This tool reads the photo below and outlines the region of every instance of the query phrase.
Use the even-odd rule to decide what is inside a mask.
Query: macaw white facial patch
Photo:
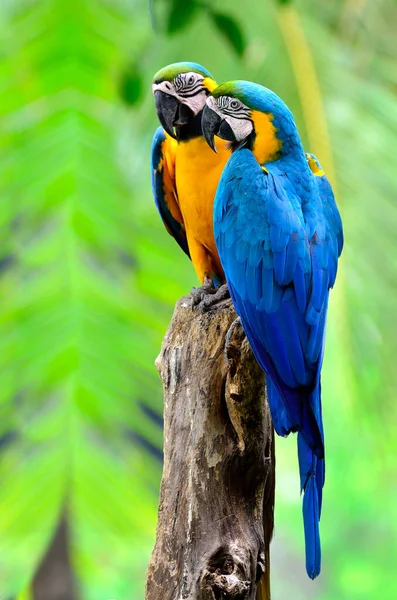
[[[202,110],[205,105],[208,92],[203,86],[204,77],[198,73],[192,72],[181,73],[176,76],[172,82],[164,81],[157,84],[155,82],[152,86],[153,95],[157,91],[161,91],[168,95],[173,96],[182,104],[186,104],[195,116]]]
[[[216,113],[229,124],[234,134],[237,141],[241,141],[247,138],[253,130],[253,123],[249,116],[250,114],[250,109],[240,101],[234,98],[226,96],[220,96],[218,99],[211,96],[207,100],[207,104],[210,109]]]

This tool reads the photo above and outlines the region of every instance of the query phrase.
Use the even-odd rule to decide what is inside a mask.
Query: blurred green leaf
[[[171,0],[168,18],[167,31],[170,35],[187,26],[192,20],[193,16],[194,16],[199,5],[195,0]]]
[[[141,74],[136,65],[129,65],[122,73],[120,80],[119,91],[121,99],[128,105],[132,106],[136,104],[141,100],[143,92],[143,79]]]
[[[241,56],[244,54],[245,46],[245,40],[241,29],[238,23],[231,17],[227,15],[209,10],[209,12],[215,25],[219,31],[227,40],[238,55]]]
[[[0,105],[1,152],[0,169],[0,222],[2,237],[0,271],[0,433],[1,449],[0,472],[0,597],[9,599],[26,588],[49,544],[65,505],[71,533],[74,574],[84,597],[99,599],[141,597],[142,581],[138,575],[144,571],[153,540],[160,469],[161,428],[150,415],[161,414],[161,391],[156,389],[154,361],[160,343],[162,328],[149,314],[156,302],[145,299],[138,288],[137,225],[133,209],[135,196],[127,191],[118,161],[115,121],[120,124],[126,111],[119,101],[116,74],[122,71],[131,37],[139,40],[141,23],[132,9],[89,0],[83,5],[74,0],[66,6],[52,0],[26,5],[18,0],[9,3],[6,18],[0,20],[1,50],[8,59],[0,61],[0,79],[7,82]],[[141,74],[129,66],[124,77],[124,100],[136,104],[142,90]]]
[[[33,595],[33,594],[29,588],[26,589],[26,590],[22,592],[17,596],[16,600],[34,600]]]

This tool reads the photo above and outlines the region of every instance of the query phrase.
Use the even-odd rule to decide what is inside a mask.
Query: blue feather
[[[161,126],[155,132],[152,143],[151,165],[152,171],[152,190],[156,206],[167,230],[174,238],[190,259],[190,254],[186,235],[183,223],[174,218],[169,207],[167,199],[167,193],[164,184],[164,171],[165,167],[162,161],[164,144],[166,143],[166,136]]]
[[[282,436],[286,436],[293,430],[294,426],[288,419],[287,412],[283,402],[280,396],[269,377],[266,384],[267,386],[267,391],[268,401],[271,412],[274,427],[278,435]]]
[[[329,289],[335,281],[338,258],[343,246],[342,226],[331,188],[325,177],[313,174],[306,160],[292,116],[280,99],[264,88],[243,83],[240,98],[249,106],[274,115],[273,123],[283,144],[280,159],[265,164],[267,170],[265,174],[251,151],[244,148],[233,153],[225,167],[219,183],[214,206],[214,231],[217,246],[233,302],[253,351],[267,378],[268,400],[276,432],[281,436],[298,430],[298,455],[302,490],[307,572],[312,579],[320,573],[321,555],[319,528],[325,472],[320,376],[323,357],[326,317]]]
[[[273,304],[273,297],[275,284],[274,279],[274,274],[272,269],[266,268],[262,268],[262,288],[259,295],[257,297],[261,297],[260,311],[261,309],[266,312],[270,312]],[[259,309],[259,303],[258,306]]]

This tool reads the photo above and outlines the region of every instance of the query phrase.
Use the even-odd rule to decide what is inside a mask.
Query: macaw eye
[[[191,85],[194,83],[194,77],[193,75],[189,77],[188,84]]]
[[[239,106],[239,102],[236,100],[232,100],[230,104],[230,107],[233,109],[237,109]]]

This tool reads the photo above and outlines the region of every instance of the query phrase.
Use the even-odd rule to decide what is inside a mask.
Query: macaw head
[[[176,63],[163,68],[155,74],[152,86],[158,118],[165,131],[174,138],[178,138],[178,130],[182,127],[188,125],[204,108],[207,98],[216,85],[210,73],[203,67],[195,63],[186,62],[182,63]]]
[[[233,150],[245,147],[251,149],[260,164],[277,159],[295,146],[302,153],[299,137],[292,114],[284,102],[272,91],[258,84],[245,81],[235,81],[221,84],[214,89],[208,98],[202,117],[202,132],[208,144],[215,152],[214,139],[215,135],[229,141]]]

